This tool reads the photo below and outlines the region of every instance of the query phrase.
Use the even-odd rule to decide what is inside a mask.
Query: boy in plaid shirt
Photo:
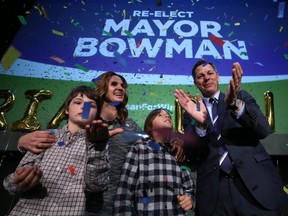
[[[110,134],[112,136],[115,132],[108,132],[107,125],[103,124],[101,120],[96,120],[100,110],[99,100],[94,89],[86,86],[78,86],[70,92],[64,103],[65,112],[68,117],[68,123],[60,129],[54,129],[49,131],[57,137],[57,142],[51,147],[40,154],[36,154],[28,151],[20,162],[15,172],[9,175],[5,178],[3,183],[6,190],[12,195],[17,194],[22,194],[16,205],[10,213],[10,215],[58,215],[77,216],[85,214],[85,192],[106,190],[107,189],[109,165],[105,146]],[[85,130],[93,130],[93,136],[85,136]],[[92,123],[95,127],[90,127]]]

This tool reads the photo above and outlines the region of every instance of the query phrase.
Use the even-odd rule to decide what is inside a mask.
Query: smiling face
[[[159,108],[161,109],[156,109],[150,112],[146,118],[144,125],[144,130],[149,136],[153,137],[153,133],[156,131],[160,132],[163,136],[165,132],[166,133],[169,132],[173,129],[173,125],[171,116],[167,110]]]
[[[172,119],[169,113],[164,110],[162,110],[157,114],[152,122],[152,129],[160,129],[165,128],[172,129],[173,125],[172,123]]]
[[[213,96],[218,91],[219,87],[219,83],[220,79],[219,75],[212,66],[213,65],[207,64],[202,64],[197,67],[195,71],[194,83],[197,88],[199,88],[199,89],[204,97],[208,97],[209,98]]]
[[[124,84],[122,80],[119,76],[115,75],[114,76],[113,75],[109,81],[107,94],[106,92],[106,99],[110,102],[117,102],[122,103],[124,99],[124,95],[126,94],[126,90]]]

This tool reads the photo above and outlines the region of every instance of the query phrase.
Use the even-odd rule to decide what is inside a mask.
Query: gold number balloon
[[[5,99],[4,103],[0,104],[0,130],[4,130],[7,129],[7,122],[4,116],[4,113],[8,112],[13,106],[13,105],[15,101],[15,96],[13,92],[9,90],[0,90],[0,98],[4,98]]]
[[[184,113],[183,109],[179,103],[177,99],[175,101],[175,127],[178,132],[182,134],[184,134],[183,119],[183,111]],[[190,99],[195,103],[197,103],[197,101],[196,97],[190,96],[192,95],[189,95]]]
[[[67,119],[67,117],[65,113],[64,104],[62,104],[62,105],[57,112],[50,121],[47,126],[48,129],[54,129],[58,127],[62,120]]]
[[[28,131],[32,131],[36,130],[41,129],[41,125],[37,118],[37,114],[40,103],[44,100],[50,99],[52,96],[52,92],[48,90],[27,90],[25,93],[25,97],[30,100],[30,102],[24,114],[24,117],[20,120],[15,121],[11,126],[11,130]]]
[[[269,124],[272,132],[275,132],[275,125],[274,108],[274,100],[273,93],[269,91],[267,91],[264,93],[265,109],[265,114],[268,119]]]

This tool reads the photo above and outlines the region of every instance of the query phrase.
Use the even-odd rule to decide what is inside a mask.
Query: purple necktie
[[[221,170],[229,174],[232,171],[233,167],[232,162],[228,154],[224,155],[226,151],[226,147],[223,145],[218,148],[219,155],[221,156],[220,163],[221,163],[220,166]],[[209,101],[212,105],[212,114],[213,128],[215,133],[216,131],[216,136],[217,138],[219,134],[218,121],[218,111],[217,104],[218,106],[217,99],[213,98],[210,98]],[[224,160],[223,158],[224,156]]]

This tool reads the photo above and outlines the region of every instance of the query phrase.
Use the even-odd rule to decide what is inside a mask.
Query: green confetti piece
[[[284,54],[284,58],[288,60],[288,54]]]
[[[124,33],[126,33],[130,38],[131,36],[131,38],[135,36],[130,32],[127,30],[125,30]]]
[[[18,18],[20,21],[22,25],[27,25],[26,19],[21,15],[19,15]]]
[[[79,64],[76,64],[75,67],[77,67],[77,68],[82,70],[86,72],[87,72],[90,70],[85,67]]]
[[[248,56],[248,53],[246,52],[241,52],[240,55],[243,55]]]
[[[102,33],[108,36],[112,36],[112,33],[102,30],[104,31]]]
[[[228,37],[232,36],[234,33],[233,31],[229,33]]]
[[[226,26],[230,26],[230,23],[226,22],[223,24]]]
[[[189,167],[185,166],[181,166],[181,169],[186,170],[190,172],[191,172],[191,169]]]

